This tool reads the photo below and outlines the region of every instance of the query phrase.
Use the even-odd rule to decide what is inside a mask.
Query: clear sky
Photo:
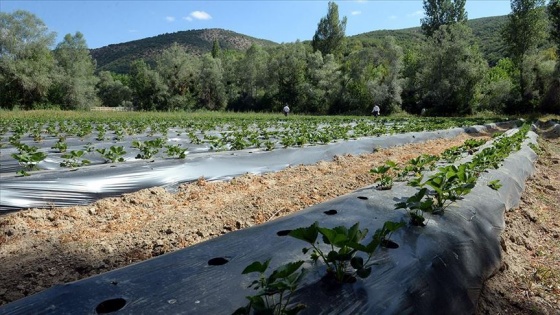
[[[120,1],[98,0],[94,1],[0,0],[0,11],[10,13],[20,9],[33,13],[45,23],[49,30],[57,33],[57,43],[62,41],[64,34],[82,32],[90,49],[178,31],[211,28],[220,28],[255,37],[281,43],[309,40],[313,37],[320,19],[326,16],[328,9],[328,1],[318,0],[305,1],[295,0],[248,0],[242,1],[230,0],[182,1]],[[419,0],[395,0],[389,1],[367,0],[341,0],[336,2],[339,7],[339,15],[347,17],[346,35],[349,36],[382,29],[399,29],[418,26],[423,15],[423,2]],[[491,1],[485,0],[467,0],[466,7],[469,19],[510,14],[510,0]]]

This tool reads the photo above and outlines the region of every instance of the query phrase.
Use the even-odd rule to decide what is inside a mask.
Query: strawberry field
[[[129,113],[80,113],[39,111],[23,113],[14,112],[4,114],[0,123],[0,168],[2,192],[0,210],[88,203],[100,197],[133,191],[152,186],[163,186],[192,181],[198,178],[225,179],[248,172],[262,172],[278,170],[291,164],[313,163],[318,160],[331,158],[332,154],[325,155],[335,144],[354,143],[359,140],[377,138],[375,146],[386,147],[397,143],[380,137],[384,136],[442,130],[494,122],[486,119],[399,118],[292,116],[287,119],[273,115]],[[314,147],[315,155],[302,151],[299,158],[285,158],[286,154],[298,156],[297,149]],[[348,147],[336,153],[358,153],[359,148]],[[249,158],[240,158],[242,164],[232,160],[231,155],[239,156],[255,155]],[[212,165],[216,158],[228,160],[218,165]],[[410,134],[408,142],[421,141]],[[34,195],[27,202],[25,195]],[[45,189],[49,191],[48,195],[41,194]],[[374,150],[372,145],[367,151]]]

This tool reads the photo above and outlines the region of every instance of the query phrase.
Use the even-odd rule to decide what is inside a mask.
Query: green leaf
[[[271,259],[268,259],[263,263],[256,261],[247,266],[242,272],[242,274],[245,274],[255,272],[264,273],[268,267]]]
[[[307,242],[311,244],[314,244],[317,238],[318,234],[318,222],[314,222],[312,225],[306,228],[300,228],[292,230],[288,235],[297,239],[299,239]]]
[[[300,260],[295,262],[290,262],[279,267],[275,270],[269,278],[269,281],[274,281],[277,279],[282,279],[286,278],[297,271],[302,265],[305,262]]]
[[[350,261],[350,263],[353,268],[358,270],[363,268],[364,264],[363,262],[364,262],[362,257],[354,256]]]
[[[334,262],[338,260],[339,260],[339,256],[338,252],[337,252],[333,250],[328,253],[326,257],[328,263],[329,262]]]
[[[346,237],[346,235],[340,232],[339,233],[334,229],[325,228],[321,227],[317,227],[318,231],[323,235],[323,242],[326,244],[333,244],[333,245],[337,244],[337,237],[339,237],[338,241],[340,241],[340,237]]]
[[[358,222],[352,226],[348,231],[348,240],[353,241],[360,241],[363,237],[363,232],[359,230],[359,222]],[[365,234],[367,234],[367,228],[365,231]]]
[[[489,187],[494,190],[497,190],[503,186],[502,184],[501,184],[499,179],[491,181],[488,183],[488,187]]]
[[[397,164],[393,161],[389,160],[387,162],[386,160],[386,165],[393,168],[396,168]]]
[[[256,296],[248,296],[245,298],[249,299],[250,303],[250,306],[256,311],[260,311],[262,312],[267,310],[268,309],[264,300],[262,296],[258,295]]]
[[[370,170],[371,173],[379,174],[383,174],[389,170],[390,168],[389,166],[383,165],[378,167],[377,167]]]
[[[400,222],[386,221],[383,226],[383,229],[385,229],[391,232],[393,232],[404,226],[405,224],[404,222]]]

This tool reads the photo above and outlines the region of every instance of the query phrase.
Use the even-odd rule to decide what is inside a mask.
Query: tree
[[[541,111],[551,113],[560,113],[560,60],[557,60],[555,72],[541,103]],[[557,56],[560,56],[560,0],[550,0],[548,7],[548,13],[551,24],[551,37],[556,45]]]
[[[131,104],[132,98],[132,90],[128,86],[124,84],[119,80],[115,80],[115,75],[108,71],[101,71],[98,76],[99,76],[99,81],[97,85],[98,96],[104,106],[114,107],[123,106],[127,106]]]
[[[163,81],[159,73],[153,70],[142,60],[135,60],[131,66],[131,86],[133,93],[134,104],[137,109],[149,111],[154,110],[167,110],[168,108],[166,102],[165,102],[168,97],[167,92],[168,88]]]
[[[31,109],[35,104],[46,102],[46,97],[52,82],[51,74],[54,64],[53,56],[49,48],[54,44],[55,33],[49,31],[43,22],[30,12],[19,10],[9,14],[0,11],[0,107],[11,109],[20,104],[24,109]]]
[[[220,58],[221,56],[221,49],[219,43],[220,42],[216,39],[215,38],[213,42],[212,53],[212,57],[215,58]]]
[[[302,90],[304,94],[304,102],[301,106],[300,111],[319,114],[327,114],[330,108],[335,102],[340,94],[341,86],[341,74],[340,67],[332,54],[326,55],[324,59],[320,51],[307,55],[306,79],[302,86]]]
[[[521,100],[520,105],[526,108],[530,106],[530,92],[526,89],[530,84],[527,80],[523,65],[527,56],[534,51],[541,42],[545,39],[547,26],[543,8],[544,4],[544,0],[511,0],[511,7],[512,11],[508,16],[508,21],[502,30],[502,35],[506,44],[509,54],[519,71],[518,83],[520,96]],[[513,111],[521,111],[518,108]]]
[[[279,111],[287,103],[290,105],[291,111],[297,111],[299,105],[305,103],[305,97],[303,91],[303,86],[306,79],[307,55],[306,49],[303,43],[298,41],[295,43],[287,44],[280,47],[269,66],[269,71],[270,79],[274,80],[273,89],[276,93],[275,98],[275,108],[272,109]]]
[[[456,23],[466,22],[467,18],[467,14],[465,10],[465,4],[466,0],[424,0],[423,5],[426,17],[421,19],[421,29],[426,36],[430,37],[443,25],[448,25]]]
[[[487,66],[477,45],[472,44],[474,40],[471,29],[462,24],[441,26],[425,44],[422,50],[417,81],[420,105],[428,110],[433,114],[443,115],[470,114],[472,110],[472,106],[475,101],[476,90]]]
[[[225,92],[225,88],[222,81],[223,72],[220,59],[215,59],[209,54],[205,54],[202,58],[202,65],[199,82],[198,97],[200,104],[203,108],[211,110],[223,110],[226,106],[227,98]]]
[[[253,44],[247,51],[243,59],[239,60],[236,64],[236,77],[237,77],[240,90],[239,100],[244,104],[243,108],[247,110],[255,110],[260,98],[266,89],[267,62],[268,62],[269,55],[261,46]]]
[[[552,40],[555,42],[558,55],[560,55],[560,0],[550,0],[547,9],[549,19],[551,23],[551,29],[550,31]]]
[[[54,55],[56,62],[56,68],[55,83],[49,92],[51,101],[60,104],[62,109],[89,109],[92,105],[96,105],[97,101],[96,93],[95,89],[98,79],[94,74],[95,68],[95,64],[90,54],[85,40],[82,33],[76,32],[74,36],[67,34],[62,42],[58,44],[54,51]]]
[[[403,69],[403,61],[404,55],[401,47],[397,45],[395,40],[393,37],[389,37],[384,40],[380,63],[383,65],[386,70],[381,86],[384,86],[385,92],[375,95],[376,103],[382,105],[385,109],[385,113],[393,113],[401,110],[402,101],[401,94],[403,90],[404,81],[401,76],[401,72]]]
[[[497,64],[486,72],[481,82],[479,89],[479,100],[478,104],[474,109],[477,111],[491,111],[495,113],[502,113],[514,100],[512,93],[514,86],[513,79],[518,76],[518,71],[510,58],[502,58],[497,63]]]
[[[199,59],[191,54],[188,54],[184,48],[176,43],[164,50],[156,60],[156,65],[155,70],[160,76],[167,88],[167,93],[168,97],[167,101],[168,110],[189,109],[193,108],[196,103],[195,93],[198,79],[200,64]]]
[[[347,20],[346,16],[341,20],[339,20],[338,5],[333,2],[328,2],[328,11],[327,16],[322,18],[318,24],[318,27],[312,40],[312,46],[315,51],[319,50],[324,55],[331,54],[335,55],[339,52],[343,45]]]

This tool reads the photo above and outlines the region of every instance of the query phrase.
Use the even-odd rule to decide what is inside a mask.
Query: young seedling
[[[489,187],[494,190],[499,190],[503,185],[501,184],[499,179],[491,181],[488,183],[488,187]]]
[[[102,155],[106,160],[106,162],[113,163],[120,162],[124,162],[124,158],[123,157],[126,153],[123,146],[111,146],[109,149],[105,148],[95,150]]]
[[[270,151],[274,150],[275,146],[275,143],[272,141],[268,140],[264,142],[265,148],[266,146],[266,151]]]
[[[311,249],[311,259],[315,264],[320,259],[324,262],[327,268],[327,276],[332,277],[339,283],[347,283],[356,281],[356,276],[362,278],[366,278],[371,274],[373,263],[371,261],[374,251],[387,239],[385,238],[401,226],[396,223],[386,223],[382,229],[378,229],[374,234],[371,241],[365,245],[360,243],[368,233],[367,229],[359,230],[359,223],[355,224],[349,229],[344,226],[339,226],[332,229],[321,227],[316,222],[306,228],[299,228],[291,231],[289,235],[293,237],[309,243],[312,247],[302,249],[303,254],[307,254]],[[319,234],[321,235],[324,243],[331,248],[328,252],[322,250],[317,241]],[[355,256],[359,252],[364,252],[367,256],[364,262],[364,257]]]
[[[268,268],[270,263],[270,258],[263,263],[257,261],[252,263],[243,270],[242,274],[259,273],[259,279],[252,282],[248,287],[258,291],[256,295],[247,296],[249,303],[244,307],[238,309],[232,314],[237,315],[250,315],[252,310],[256,314],[271,314],[275,315],[286,314],[296,314],[306,307],[302,304],[291,305],[290,302],[293,294],[297,289],[305,273],[305,269],[299,267],[303,266],[304,261],[291,262],[281,266],[272,272],[270,276],[266,277],[265,272]]]
[[[59,138],[59,140],[50,148],[52,149],[56,149],[61,153],[66,152],[68,146],[64,139],[65,138]]]
[[[178,159],[183,159],[186,157],[186,153],[187,149],[186,148],[182,148],[181,149],[180,144],[176,145],[167,145],[166,148],[167,149],[166,154],[171,157],[177,156]]]
[[[82,159],[82,158],[85,153],[83,150],[73,150],[68,153],[64,154],[61,157],[65,160],[59,164],[61,165],[59,166],[64,167],[75,168],[86,165],[90,164],[90,161],[86,159]]]
[[[392,188],[393,184],[393,177],[387,173],[389,170],[393,169],[394,171],[398,171],[398,169],[396,163],[392,161],[386,161],[386,165],[379,166],[370,170],[370,172],[376,174],[381,175],[374,181],[379,183],[377,187],[378,190],[389,190]]]
[[[24,169],[17,172],[18,175],[25,176],[29,176],[29,173],[26,171],[30,171],[38,169],[37,164],[45,159],[48,155],[43,152],[38,152],[38,147],[30,146],[25,144],[19,143],[18,145],[19,153],[13,153],[11,156],[18,161],[20,165],[24,167]]]
[[[424,199],[427,192],[427,188],[422,188],[416,193],[405,201],[395,204],[396,209],[407,209],[411,219],[411,224],[417,226],[425,226],[424,212],[430,213],[434,212],[434,202],[432,198],[428,198]]]
[[[165,143],[165,140],[158,138],[158,139],[143,141],[145,142],[134,140],[132,143],[132,147],[140,150],[141,151],[136,157],[136,159],[150,159],[158,153]]]
[[[437,173],[433,175],[424,183],[421,185],[426,185],[435,190],[435,212],[443,212],[446,207],[451,203],[461,198],[472,190],[476,183],[476,178],[473,174],[472,170],[468,168],[468,164],[462,164],[458,166],[454,165],[449,165],[440,169]]]

